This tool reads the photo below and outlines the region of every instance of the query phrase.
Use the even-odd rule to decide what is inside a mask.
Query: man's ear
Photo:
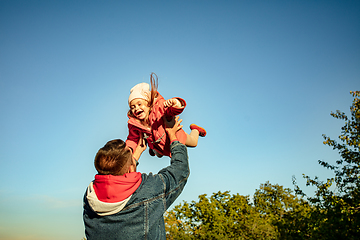
[[[136,162],[135,158],[131,157],[131,165],[129,167],[128,173],[135,172],[136,172]]]

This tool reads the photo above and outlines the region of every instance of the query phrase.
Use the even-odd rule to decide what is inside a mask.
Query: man
[[[181,193],[186,183],[190,172],[188,162],[187,148],[177,140],[175,133],[182,128],[180,117],[176,117],[171,123],[166,121],[166,131],[171,142],[171,165],[159,171],[158,174],[142,174],[136,171],[137,162],[135,158],[140,157],[141,153],[147,148],[142,138],[139,143],[133,154],[121,139],[110,141],[102,148],[98,152],[95,158],[95,166],[98,172],[95,176],[95,180],[91,182],[84,196],[84,209],[83,216],[86,238],[90,240],[135,239],[166,239],[165,227],[163,214]]]

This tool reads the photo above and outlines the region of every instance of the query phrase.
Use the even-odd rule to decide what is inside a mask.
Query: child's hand
[[[175,98],[170,98],[172,99],[169,99],[164,102],[164,106],[165,108],[173,106],[176,107],[181,107],[181,104],[179,100]]]

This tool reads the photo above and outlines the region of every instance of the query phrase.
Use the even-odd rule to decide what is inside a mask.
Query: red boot
[[[197,124],[191,124],[190,127],[191,130],[194,130],[195,129],[199,131],[199,136],[203,137],[207,136],[205,135],[207,134],[205,129],[201,127],[196,125]]]

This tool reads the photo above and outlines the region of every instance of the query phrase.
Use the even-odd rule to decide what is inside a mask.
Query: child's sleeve
[[[140,138],[141,131],[137,128],[130,124],[128,124],[129,133],[126,141],[126,145],[132,149],[134,151],[136,148]]]
[[[180,109],[179,107],[172,107],[166,108],[165,115],[171,117],[173,117],[177,115],[181,114],[186,106],[186,103],[184,99],[178,97],[174,98],[181,102],[182,107],[181,105]]]

